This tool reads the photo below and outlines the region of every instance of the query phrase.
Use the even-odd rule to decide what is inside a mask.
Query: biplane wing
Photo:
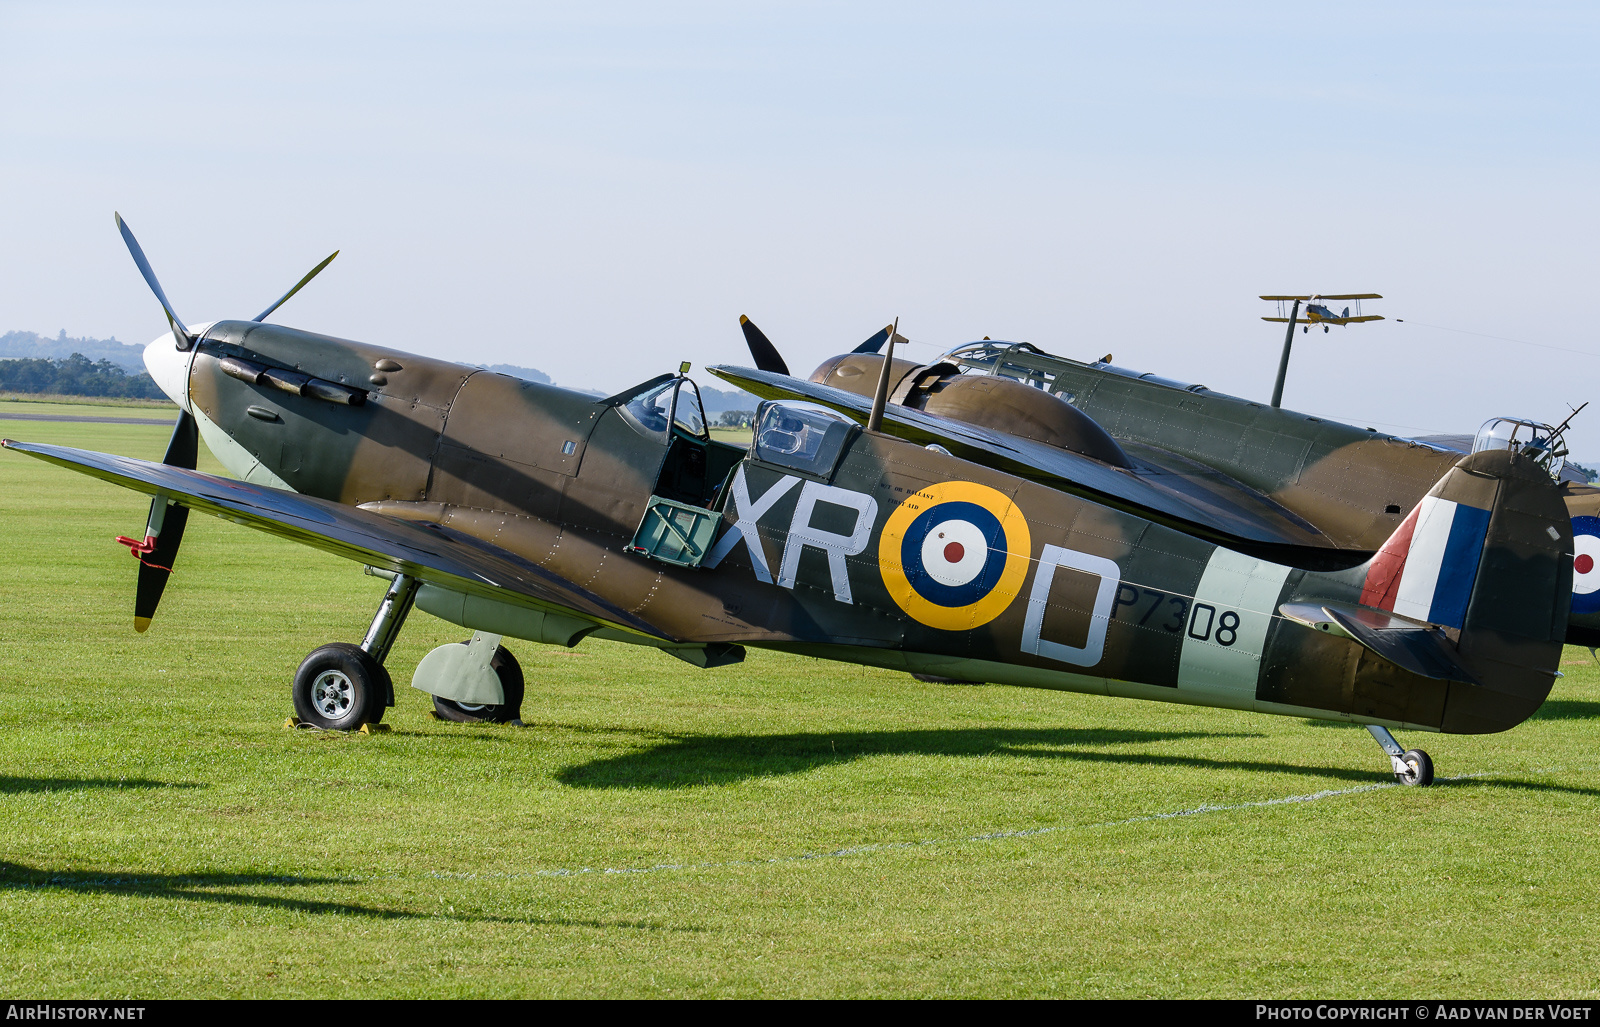
[[[1381,320],[1385,318],[1379,315],[1341,316],[1329,317],[1309,314],[1294,319],[1295,324],[1336,324],[1340,325]],[[1282,323],[1288,323],[1291,318],[1263,316],[1262,321]]]

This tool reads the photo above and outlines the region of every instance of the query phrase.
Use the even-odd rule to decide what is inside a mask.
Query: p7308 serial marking
[[[1112,616],[1117,617],[1117,608],[1123,606],[1137,607],[1147,597],[1150,603],[1139,616],[1136,622],[1139,626],[1146,626],[1163,603],[1176,608],[1162,616],[1159,626],[1165,630],[1173,633],[1182,632],[1189,614],[1190,598],[1162,590],[1122,583],[1118,588]],[[1128,614],[1133,616],[1137,609]]]

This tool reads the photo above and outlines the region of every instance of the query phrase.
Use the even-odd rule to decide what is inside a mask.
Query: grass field
[[[0,391],[0,411],[9,410],[31,413],[53,412],[47,407],[62,407],[67,413],[87,407],[97,408],[85,416],[113,416],[115,412],[99,408],[120,407],[137,411],[133,416],[157,417],[167,415],[176,418],[179,409],[171,401],[164,399],[141,399],[137,398],[65,396],[52,394],[31,394]]]
[[[743,666],[705,672],[649,651],[589,641],[573,651],[512,643],[527,673],[526,729],[431,721],[426,697],[404,686],[421,654],[463,631],[416,612],[390,660],[401,694],[391,733],[363,736],[285,730],[289,680],[302,655],[327,640],[359,640],[384,585],[353,566],[212,518],[194,519],[161,611],[147,636],[131,630],[133,561],[111,538],[143,527],[143,498],[6,451],[0,454],[0,730],[0,990],[11,996],[1046,996],[1593,997],[1600,995],[1599,832],[1600,675],[1586,650],[1568,649],[1566,675],[1537,717],[1509,733],[1486,737],[1401,735],[1432,752],[1442,781],[1428,790],[1389,786],[1387,761],[1364,731],[1281,718],[1000,687],[923,685],[904,675],[753,651]],[[166,428],[3,420],[0,435],[160,458]]]

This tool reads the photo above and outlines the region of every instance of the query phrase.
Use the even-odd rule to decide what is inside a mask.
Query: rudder
[[[1506,450],[1491,450],[1466,456],[1435,485],[1364,569],[1360,604],[1440,626],[1473,682],[1451,681],[1440,728],[1445,732],[1480,733],[1504,730],[1531,716],[1550,692],[1563,647],[1570,605],[1573,543],[1571,525],[1560,487],[1534,459]]]

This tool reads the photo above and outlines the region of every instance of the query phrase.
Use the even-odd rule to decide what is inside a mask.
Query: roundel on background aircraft
[[[963,630],[980,626],[1001,615],[1020,591],[1029,566],[1031,538],[1026,518],[1004,493],[972,482],[946,482],[926,487],[903,502],[887,519],[879,541],[879,567],[887,590],[900,608],[920,623],[943,630]]]
[[[1600,518],[1586,515],[1572,517],[1574,545],[1572,612],[1576,614],[1589,614],[1600,613]]]

